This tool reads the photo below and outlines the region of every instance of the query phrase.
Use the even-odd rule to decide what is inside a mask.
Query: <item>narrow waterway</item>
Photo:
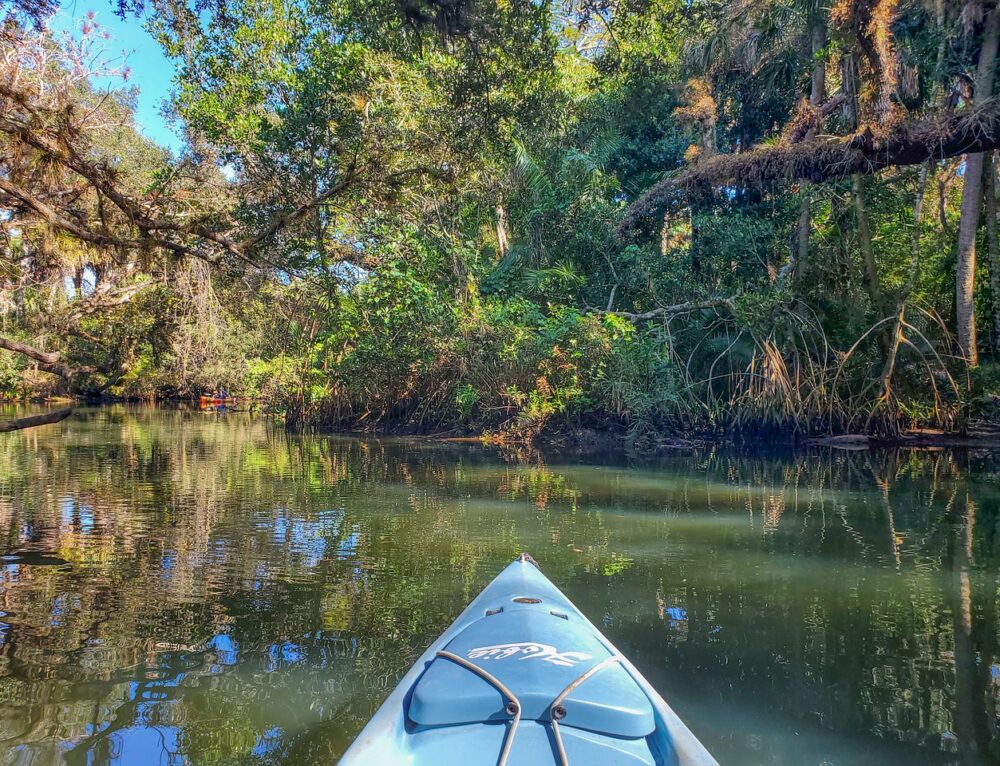
[[[274,764],[331,766],[418,654],[501,568],[523,549],[532,553],[544,570],[642,671],[725,766],[858,766],[862,764],[1000,764],[998,598],[1000,583],[1000,454],[985,452],[813,452],[783,455],[707,451],[649,460],[544,457],[518,460],[484,447],[409,441],[289,436],[248,415],[116,406],[78,411],[61,424],[0,437],[0,764]]]

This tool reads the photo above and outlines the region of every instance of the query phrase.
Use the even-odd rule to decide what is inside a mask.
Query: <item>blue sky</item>
[[[111,5],[107,0],[76,0],[62,4],[49,25],[56,31],[69,31],[78,36],[81,23],[90,11],[94,11],[97,23],[112,36],[106,43],[109,54],[115,55],[124,49],[131,74],[128,84],[138,86],[140,90],[136,117],[142,132],[156,142],[178,153],[183,143],[182,138],[169,125],[161,113],[162,104],[169,95],[175,71],[173,64],[165,57],[160,47],[143,28],[141,21],[131,16],[124,21],[112,12]],[[122,81],[118,80],[113,84],[120,86]]]

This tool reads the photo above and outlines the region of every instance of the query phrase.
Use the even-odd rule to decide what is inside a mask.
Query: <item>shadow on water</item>
[[[886,763],[975,765],[1000,763],[998,614],[1000,458],[987,452],[816,452],[776,455],[705,450],[642,463],[621,457],[516,461],[474,445],[288,436],[244,414],[112,407],[81,410],[63,424],[0,438],[0,764],[332,764],[417,655],[517,551],[531,550],[548,574],[630,656],[726,766],[855,766]]]

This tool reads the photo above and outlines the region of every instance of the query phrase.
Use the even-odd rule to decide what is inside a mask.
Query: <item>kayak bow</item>
[[[719,765],[640,673],[542,573],[527,554],[523,554],[488,585],[402,679],[341,760],[341,766],[379,766],[404,763],[419,766],[713,766]]]

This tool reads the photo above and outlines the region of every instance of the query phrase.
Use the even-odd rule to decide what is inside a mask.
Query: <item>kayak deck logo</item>
[[[591,659],[592,655],[581,652],[560,652],[553,646],[535,642],[520,642],[495,645],[470,649],[467,654],[468,659],[493,660],[500,660],[516,657],[522,660],[536,659],[563,667],[573,667],[579,662]]]

